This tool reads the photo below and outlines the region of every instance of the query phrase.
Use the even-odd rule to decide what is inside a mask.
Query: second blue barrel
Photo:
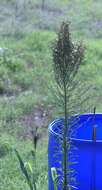
[[[81,190],[102,190],[102,137],[102,115],[101,113],[99,114],[83,114],[77,117],[77,118],[72,126],[72,132],[70,137],[71,143],[71,149],[67,155],[70,162],[74,163],[68,167],[73,170],[72,175],[69,171],[69,185],[72,190],[76,189]],[[54,190],[54,188],[51,173],[51,168],[55,167],[57,169],[57,173],[60,177],[61,175],[61,164],[63,156],[62,153],[62,148],[61,144],[63,121],[64,123],[63,117],[62,119],[58,119],[52,122],[49,126],[49,133],[48,154],[48,182],[49,186],[48,189],[50,190]],[[62,190],[61,182],[60,184],[61,179],[59,176],[59,181],[58,190]],[[95,140],[94,137],[94,133],[93,129],[95,129]]]

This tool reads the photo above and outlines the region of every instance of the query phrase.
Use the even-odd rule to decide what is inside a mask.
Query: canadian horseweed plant
[[[70,109],[73,102],[72,100],[74,96],[74,93],[75,89],[78,89],[78,85],[79,83],[76,78],[79,70],[80,66],[82,63],[84,56],[84,49],[82,44],[81,43],[77,44],[73,43],[71,37],[69,30],[69,24],[67,23],[62,23],[61,28],[58,34],[57,39],[54,44],[53,49],[53,65],[55,78],[56,84],[57,93],[58,103],[60,100],[60,106],[62,107],[64,115],[64,123],[62,131],[62,140],[61,138],[62,152],[63,157],[62,162],[62,166],[61,166],[63,169],[61,178],[57,179],[56,172],[60,169],[61,171],[61,168],[51,168],[52,177],[54,184],[55,189],[56,189],[56,185],[60,184],[62,190],[68,190],[70,189],[69,185],[70,183],[69,174],[70,170],[69,166],[70,164],[68,158],[68,153],[70,149],[71,144],[70,137],[70,119],[73,114],[74,113],[72,109]],[[75,96],[75,101],[77,101],[76,98]]]
[[[52,180],[53,180],[54,188],[56,190],[58,189],[58,185],[61,184],[61,189],[64,190],[69,190],[70,188],[70,166],[69,155],[71,144],[70,136],[73,132],[73,129],[75,133],[75,129],[76,128],[72,129],[72,125],[76,126],[75,125],[76,121],[80,112],[80,110],[79,110],[89,97],[89,95],[87,94],[89,87],[86,89],[84,85],[82,87],[82,84],[78,78],[77,79],[78,72],[80,67],[83,62],[84,54],[84,49],[82,43],[76,44],[72,42],[71,35],[69,29],[69,24],[63,22],[57,36],[57,38],[54,43],[53,48],[53,66],[55,78],[55,91],[56,97],[58,101],[56,102],[57,106],[59,105],[63,112],[64,117],[63,118],[64,123],[63,126],[61,133],[62,134],[61,143],[62,153],[63,157],[61,162],[61,168],[56,168],[54,167],[51,168]],[[36,171],[37,173],[36,166],[36,152],[37,138],[36,134],[33,133],[33,138],[34,150],[30,153],[32,154],[33,166],[28,162],[26,163],[23,161],[18,151],[16,150],[15,150],[17,157],[19,161],[21,170],[25,177],[30,190],[35,190],[37,189],[36,182],[37,184],[36,175]],[[62,171],[60,179],[59,177],[58,170],[60,170],[61,172],[61,170],[62,168]],[[73,117],[76,113],[78,113],[75,120],[75,116]],[[72,120],[71,118],[73,118],[73,123]],[[77,112],[76,110],[77,107]]]

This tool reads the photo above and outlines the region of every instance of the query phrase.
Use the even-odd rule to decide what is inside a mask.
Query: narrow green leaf
[[[22,172],[26,178],[26,180],[30,188],[30,190],[33,190],[33,188],[31,180],[27,170],[23,161],[18,151],[15,149],[15,152],[20,164],[20,167]]]

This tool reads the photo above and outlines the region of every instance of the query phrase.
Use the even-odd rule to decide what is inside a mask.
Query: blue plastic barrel
[[[72,145],[74,145],[75,149],[71,148],[71,152],[73,153],[73,157],[70,157],[70,155],[68,155],[70,161],[73,161],[74,157],[77,161],[76,163],[69,167],[75,171],[75,175],[74,177],[70,176],[70,184],[69,184],[72,190],[76,189],[81,190],[102,190],[102,114],[81,114],[77,119],[77,123],[76,121],[72,127],[74,132],[75,132],[73,137],[73,135],[70,137]],[[58,119],[52,122],[49,126],[49,133],[48,154],[48,178],[49,190],[54,190],[53,182],[52,180],[51,173],[51,169],[52,167],[59,168],[61,167],[61,163],[63,156],[61,152],[61,140],[62,136],[61,133],[63,125],[63,117],[62,119]],[[93,129],[96,129],[96,135],[95,140],[93,137]],[[62,188],[59,183],[58,188],[58,190],[62,190]],[[59,169],[57,174],[61,174]],[[60,182],[60,177],[59,180]]]

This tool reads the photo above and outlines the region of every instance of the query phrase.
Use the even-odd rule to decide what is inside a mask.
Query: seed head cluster
[[[58,84],[61,85],[66,84],[66,86],[68,82],[71,83],[71,82],[76,75],[78,71],[80,65],[82,61],[84,54],[84,49],[81,43],[79,44],[75,44],[72,42],[70,33],[69,28],[69,24],[63,22],[61,26],[61,28],[58,34],[58,36],[54,44],[53,49],[53,56],[54,68],[55,78]]]

